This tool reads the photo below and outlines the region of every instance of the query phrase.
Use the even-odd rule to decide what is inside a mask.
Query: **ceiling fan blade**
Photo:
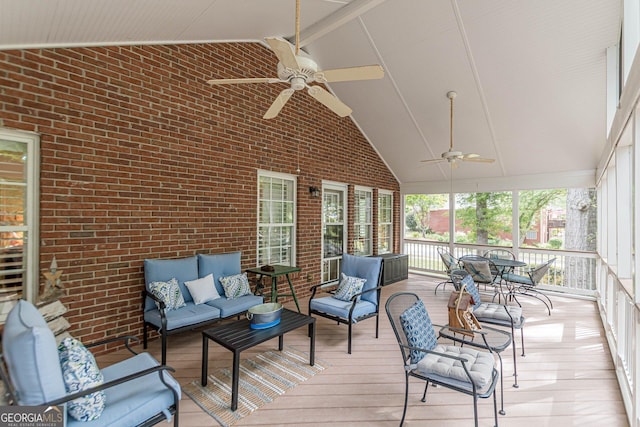
[[[311,96],[330,109],[340,117],[345,117],[351,114],[352,109],[345,104],[336,97],[326,90],[319,86],[315,85],[308,88],[308,92]]]
[[[265,119],[270,119],[276,117],[294,92],[294,89],[288,88],[282,91],[274,101],[263,117]]]
[[[478,157],[466,157],[466,156],[461,159],[461,160],[471,162],[490,163],[496,162],[495,161],[495,159],[484,158]]]
[[[237,84],[256,83],[274,83],[281,82],[281,80],[277,78],[239,78],[237,79],[212,79],[207,81],[208,84],[213,85]]]
[[[344,68],[319,71],[314,74],[314,80],[322,83],[329,82],[335,82],[359,80],[364,80],[379,79],[384,77],[384,69],[379,65],[370,65],[366,66]]]
[[[274,37],[272,38],[267,38],[265,39],[283,66],[287,68],[294,69],[296,70],[301,68],[297,61],[293,50],[293,46],[287,41],[281,38]]]
[[[441,158],[439,159],[435,159],[421,160],[422,163],[435,163],[445,161],[445,159]]]

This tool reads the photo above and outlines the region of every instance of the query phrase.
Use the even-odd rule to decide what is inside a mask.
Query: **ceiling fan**
[[[282,90],[264,115],[264,119],[275,118],[295,91],[306,89],[309,95],[330,109],[340,117],[348,116],[353,110],[320,85],[309,85],[314,82],[321,83],[361,80],[379,79],[384,76],[384,69],[379,65],[374,65],[326,70],[319,70],[317,64],[305,53],[300,51],[299,43],[300,37],[300,0],[296,0],[296,14],[295,47],[291,45],[288,41],[278,37],[264,38],[279,60],[277,67],[277,78],[248,78],[226,79],[211,79],[206,82],[211,85],[258,83],[288,83],[290,87]]]
[[[445,161],[449,162],[451,168],[457,168],[459,160],[460,161],[487,163],[493,163],[496,159],[482,158],[479,154],[471,153],[462,153],[464,152],[454,150],[453,135],[453,124],[454,108],[453,106],[457,93],[453,91],[449,91],[446,96],[450,99],[450,143],[449,150],[441,154],[441,158],[435,159],[423,160],[424,163],[435,163]]]

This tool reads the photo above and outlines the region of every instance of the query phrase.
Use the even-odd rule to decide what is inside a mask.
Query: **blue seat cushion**
[[[197,256],[173,259],[145,259],[144,264],[145,284],[148,290],[149,283],[156,282],[167,282],[173,278],[177,279],[180,290],[185,302],[194,301],[184,282],[199,279]],[[147,298],[145,304],[145,311],[153,310],[156,307],[154,302],[151,298]]]
[[[507,273],[503,275],[503,279],[507,281],[507,282],[518,283],[532,286],[536,285],[534,283],[529,276],[520,275],[512,273]]]
[[[381,277],[382,258],[378,257],[368,257],[352,255],[344,253],[342,257],[341,270],[345,275],[364,279],[366,280],[363,287],[362,291],[373,289],[379,285]],[[369,292],[362,295],[361,299],[377,305],[377,292]]]
[[[186,306],[176,310],[166,311],[167,325],[167,331],[169,331],[186,326],[208,321],[221,317],[221,311],[216,307],[206,304],[200,304],[196,305],[193,301],[186,303]],[[144,312],[144,320],[160,329],[162,327],[160,312],[157,308]]]
[[[225,318],[244,312],[255,305],[262,304],[264,300],[262,296],[257,296],[252,294],[250,295],[245,295],[237,298],[229,299],[223,296],[217,299],[208,302],[205,304],[219,309],[220,313],[220,317]]]
[[[92,426],[107,426],[114,427],[119,426],[126,427],[139,424],[157,414],[168,409],[174,402],[173,392],[160,381],[159,373],[153,373],[128,382],[106,389],[106,405],[105,409],[99,418],[88,423],[77,421],[71,418],[67,419],[67,427]],[[106,382],[159,365],[157,361],[148,353],[142,353],[101,370]],[[166,371],[163,375],[165,380],[177,393],[180,399],[181,393],[180,384]]]
[[[348,320],[352,302],[343,301],[335,298],[332,296],[326,296],[328,297],[315,298],[310,301],[310,309],[316,311],[336,316]],[[354,324],[359,317],[376,312],[377,305],[363,299],[357,302],[353,314]]]
[[[518,306],[505,305],[494,303],[481,303],[478,307],[474,309],[473,313],[477,319],[481,322],[510,327],[513,319],[513,326],[516,330],[524,326],[525,319],[522,315],[522,308]]]
[[[10,312],[6,320],[2,337],[3,353],[12,382],[18,393],[20,405],[40,405],[44,403],[64,396],[66,392],[59,360],[56,340],[41,314],[32,303],[20,299]]]
[[[467,346],[463,347],[439,344],[433,350],[434,352],[441,353],[465,359],[466,366],[471,376],[471,381],[463,368],[462,362],[437,354],[429,353],[418,362],[415,370],[424,375],[447,384],[453,385],[472,391],[472,380],[479,391],[485,390],[491,385],[492,381],[495,359],[493,355],[489,352],[476,350]]]
[[[206,254],[198,254],[197,257],[200,277],[203,277],[209,274],[213,274],[214,279],[214,283],[217,289],[219,295],[224,295],[224,289],[220,279],[222,277],[233,276],[241,273],[241,251],[228,253],[208,255]]]

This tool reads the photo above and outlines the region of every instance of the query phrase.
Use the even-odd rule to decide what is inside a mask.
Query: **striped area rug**
[[[206,387],[202,387],[199,379],[183,386],[183,391],[206,412],[219,422],[223,426],[231,426],[244,417],[283,394],[288,390],[305,381],[325,369],[326,364],[315,359],[314,366],[310,366],[308,354],[286,347],[283,351],[268,351],[257,355],[252,358],[240,360],[240,369],[238,407],[236,411],[231,411],[230,407],[231,395],[231,381],[232,373],[230,368],[221,368],[208,376],[208,382]]]

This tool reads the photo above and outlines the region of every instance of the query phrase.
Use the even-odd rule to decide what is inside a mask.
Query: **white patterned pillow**
[[[251,291],[246,273],[234,275],[230,276],[222,277],[221,276],[220,281],[223,287],[225,295],[228,299],[232,299],[251,294]]]
[[[167,282],[153,282],[149,284],[149,291],[154,295],[165,303],[166,310],[172,310],[186,306],[183,296],[178,283],[177,279],[173,278]]]
[[[333,297],[340,300],[345,301],[350,301],[353,296],[362,292],[363,287],[366,281],[366,279],[348,276],[341,272],[341,280],[337,289]],[[361,296],[357,296],[357,300],[359,300]]]
[[[65,385],[67,392],[71,393],[86,390],[93,387],[101,385],[104,381],[103,375],[100,371],[92,354],[81,342],[74,338],[64,338],[58,348],[58,352]],[[104,391],[99,391],[70,401],[67,405],[67,410],[70,416],[79,421],[91,421],[100,417],[105,406],[105,395]]]

